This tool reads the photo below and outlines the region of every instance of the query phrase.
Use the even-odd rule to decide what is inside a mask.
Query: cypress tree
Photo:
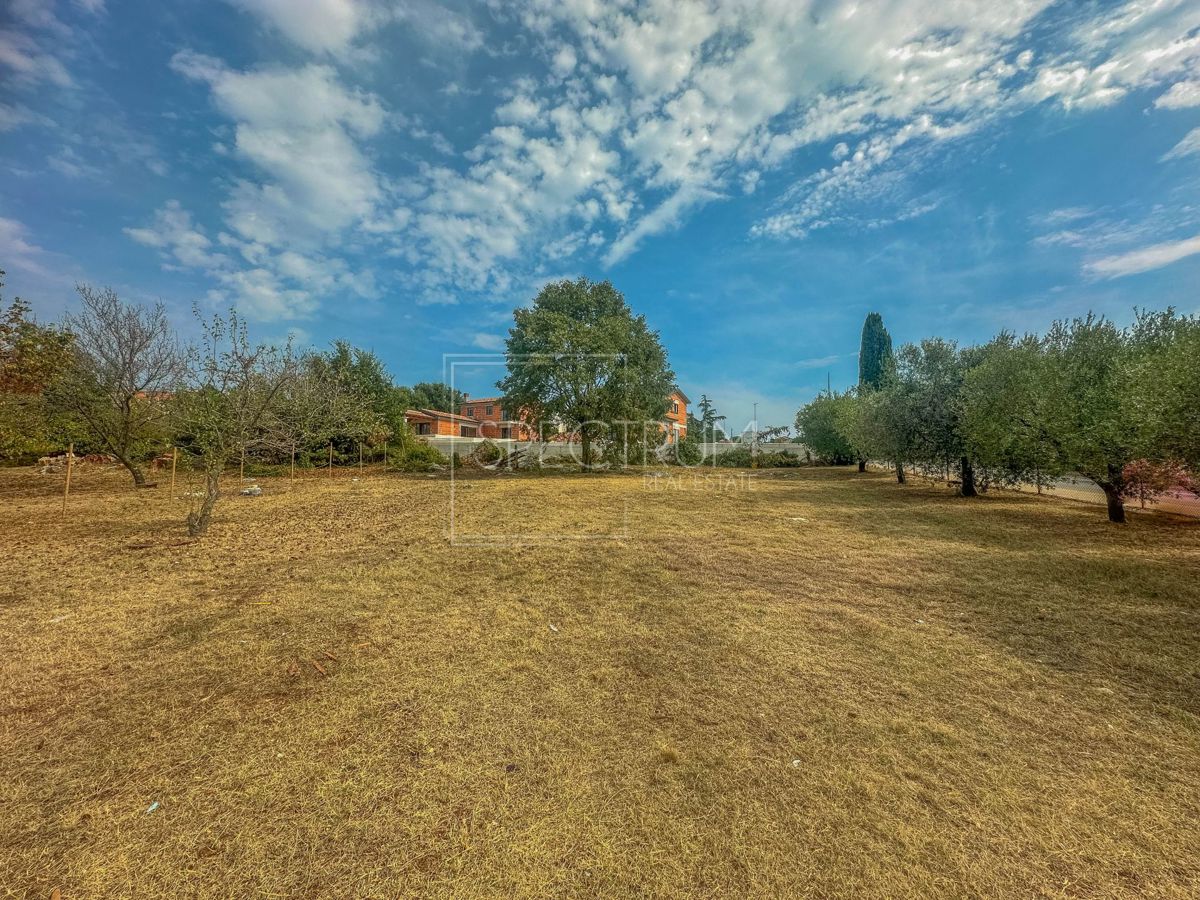
[[[861,390],[875,390],[882,387],[889,372],[893,370],[894,364],[891,337],[884,325],[881,315],[872,311],[865,319],[861,337],[859,361],[859,385]]]

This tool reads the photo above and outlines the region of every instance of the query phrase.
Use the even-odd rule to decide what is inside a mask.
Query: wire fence
[[[360,452],[309,454],[301,466],[293,466],[290,460],[279,462],[277,456],[260,456],[252,452],[230,459],[220,479],[224,489],[240,490],[264,478],[299,481],[345,477],[359,478],[406,470],[389,462],[385,448],[363,448]],[[5,502],[62,498],[65,512],[72,493],[89,493],[111,486],[111,474],[125,471],[118,461],[98,462],[68,455],[55,456],[50,464],[41,466],[42,480],[15,488],[7,486],[0,488],[0,496]],[[203,473],[191,458],[174,450],[155,459],[146,468],[146,486],[177,499],[195,499],[203,491]],[[1008,490],[1077,502],[1105,505],[1106,497],[1099,485],[1081,474],[1069,474],[1046,483],[991,486],[989,490]],[[1126,510],[1157,511],[1200,519],[1200,495],[1182,486],[1158,492],[1125,497]],[[906,465],[906,474],[949,487],[957,487],[953,472]],[[892,465],[872,462],[869,467],[876,471],[895,472]],[[798,444],[790,450],[807,449]]]

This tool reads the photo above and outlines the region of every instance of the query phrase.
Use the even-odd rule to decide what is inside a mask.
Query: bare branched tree
[[[246,448],[261,441],[264,430],[279,404],[281,395],[297,376],[297,364],[290,345],[283,348],[250,344],[243,321],[231,310],[226,317],[216,316],[204,325],[204,336],[187,389],[179,394],[173,406],[177,419],[176,426],[184,449],[199,459],[204,476],[204,490],[200,504],[187,515],[188,535],[199,536],[207,531],[219,493],[219,478],[228,463]]]
[[[187,370],[188,353],[176,337],[161,303],[149,308],[123,302],[112,288],[97,289],[82,283],[76,286],[84,308],[78,315],[67,316],[64,324],[73,337],[73,356],[62,377],[57,380],[49,393],[52,404],[77,416],[97,446],[114,456],[129,470],[137,487],[146,484],[142,461],[162,437],[169,399],[179,386]]]

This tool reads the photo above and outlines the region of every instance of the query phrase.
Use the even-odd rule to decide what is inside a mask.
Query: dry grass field
[[[412,475],[263,482],[264,496],[223,500],[210,536],[188,543],[181,524],[186,504],[159,491],[131,492],[118,475],[82,474],[62,519],[56,479],[23,471],[0,472],[0,896],[27,897],[295,897],[1194,896],[1200,886],[1200,522],[1137,514],[1126,528],[1109,526],[1095,507],[1006,493],[965,501],[945,491],[842,470],[787,470],[749,479],[750,491],[697,483],[649,484],[637,476],[493,477],[458,483],[461,534],[532,532],[563,538],[517,546],[448,544],[449,482]]]

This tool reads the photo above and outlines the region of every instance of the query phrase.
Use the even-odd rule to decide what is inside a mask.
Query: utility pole
[[[753,403],[752,438],[752,443],[751,447],[752,459],[752,468],[757,469],[758,436],[757,435],[758,430],[757,415],[757,402]]]

